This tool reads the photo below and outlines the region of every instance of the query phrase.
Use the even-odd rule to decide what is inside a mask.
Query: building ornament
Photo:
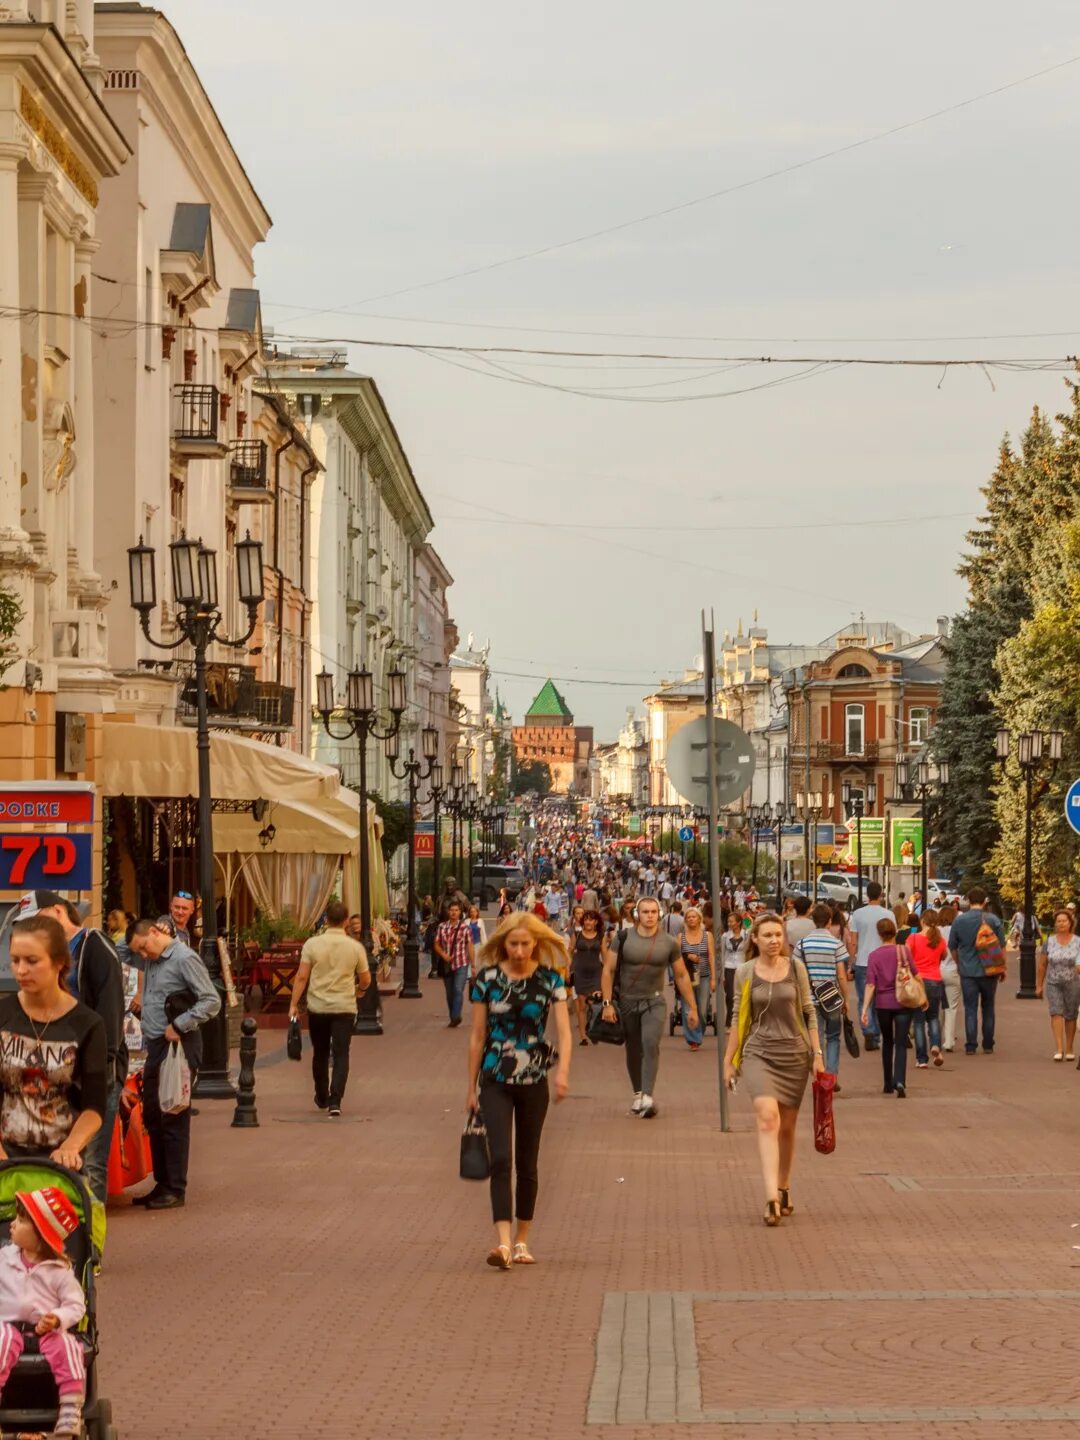
[[[78,192],[96,209],[99,197],[98,187],[90,171],[77,156],[59,129],[48,117],[42,108],[24,87],[20,89],[20,116],[57,163]]]

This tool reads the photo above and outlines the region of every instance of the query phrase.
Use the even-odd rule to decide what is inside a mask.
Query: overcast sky
[[[518,718],[547,674],[555,675],[577,718],[606,739],[658,678],[676,676],[700,651],[699,610],[712,608],[721,632],[755,611],[775,641],[814,643],[862,612],[921,632],[963,602],[954,564],[1004,429],[1019,430],[1035,402],[1056,411],[1065,399],[1060,373],[842,367],[753,393],[661,405],[641,399],[735,390],[790,376],[792,370],[723,369],[723,356],[1054,357],[1078,351],[1076,262],[1080,201],[1075,158],[1080,64],[792,174],[579,245],[440,285],[415,286],[703,196],[902,124],[1080,54],[1080,11],[1073,0],[909,0],[902,6],[865,5],[865,0],[667,0],[553,0],[523,8],[485,0],[297,4],[289,0],[188,0],[167,8],[275,224],[257,259],[266,322],[284,334],[718,356],[677,370],[656,362],[494,357],[541,386],[515,383],[474,359],[355,347],[351,363],[377,378],[437,522],[433,541],[455,577],[451,603],[461,634],[489,640],[497,683]],[[563,393],[553,385],[639,398],[632,402]]]

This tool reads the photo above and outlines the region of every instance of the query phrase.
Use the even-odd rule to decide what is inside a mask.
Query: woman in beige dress
[[[747,959],[736,971],[734,986],[736,1024],[730,1029],[724,1065],[724,1080],[733,1090],[740,1074],[745,1078],[754,1108],[766,1201],[765,1224],[774,1227],[794,1210],[789,1191],[798,1113],[810,1074],[823,1072],[824,1064],[818,1038],[813,997],[805,964],[789,954],[784,923],[775,913],[765,913],[756,917],[747,942]]]

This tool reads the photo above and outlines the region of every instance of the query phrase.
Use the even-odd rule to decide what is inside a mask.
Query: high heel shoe
[[[792,1215],[794,1208],[791,1202],[789,1189],[781,1187],[778,1191],[780,1210],[781,1215],[785,1217]]]
[[[781,1210],[779,1200],[768,1200],[764,1215],[764,1222],[766,1226],[773,1227],[779,1226],[781,1222]]]

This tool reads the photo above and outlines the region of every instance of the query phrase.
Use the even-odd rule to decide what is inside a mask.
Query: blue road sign
[[[1080,779],[1077,779],[1070,787],[1065,796],[1065,814],[1068,822],[1075,832],[1080,833]]]
[[[679,831],[679,838],[681,842],[686,843],[691,842],[694,838],[694,830],[689,826],[682,826]]]

